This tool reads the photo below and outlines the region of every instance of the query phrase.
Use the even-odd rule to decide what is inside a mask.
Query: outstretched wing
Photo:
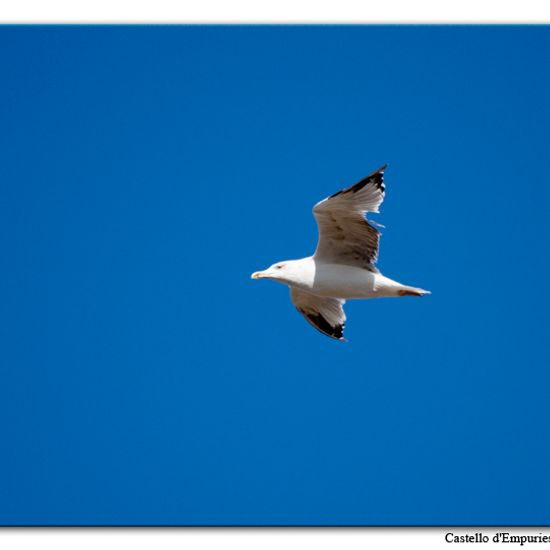
[[[298,310],[312,326],[324,334],[332,338],[344,341],[343,334],[346,320],[346,316],[343,307],[345,300],[336,298],[324,297],[309,293],[291,286],[291,298],[293,303]]]
[[[366,220],[366,212],[378,213],[380,206],[384,199],[385,189],[383,176],[386,164],[349,188],[340,191],[318,203],[314,206],[313,211],[318,225],[319,237],[318,244],[313,258],[325,263],[335,263],[360,267],[374,272],[378,271],[374,265],[378,256],[380,232]]]

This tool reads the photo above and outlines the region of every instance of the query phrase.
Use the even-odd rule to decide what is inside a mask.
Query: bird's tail
[[[430,291],[419,288],[407,286],[406,286],[401,289],[397,292],[401,296],[417,296],[419,297],[424,295],[431,294],[431,292]]]

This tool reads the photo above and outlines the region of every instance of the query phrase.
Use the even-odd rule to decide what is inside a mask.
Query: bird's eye
[[[281,269],[283,266],[282,265],[278,265],[277,264],[276,269]]]

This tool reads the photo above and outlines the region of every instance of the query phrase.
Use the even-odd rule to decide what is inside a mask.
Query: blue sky
[[[548,524],[550,513],[549,293],[544,285],[550,276],[548,204],[550,200],[548,27],[329,27],[0,27],[0,223],[1,253],[0,472],[0,524],[165,524],[328,525]],[[312,254],[317,239],[312,204],[388,162],[386,199],[376,220],[384,225],[379,266],[386,276],[434,292],[426,298],[348,302],[347,344],[333,341],[313,330],[293,308],[286,288],[269,281],[250,281],[250,274],[275,262]]]

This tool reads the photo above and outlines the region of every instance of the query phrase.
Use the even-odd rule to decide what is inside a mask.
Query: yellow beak
[[[252,279],[258,279],[262,277],[262,272],[254,272],[251,276]]]

